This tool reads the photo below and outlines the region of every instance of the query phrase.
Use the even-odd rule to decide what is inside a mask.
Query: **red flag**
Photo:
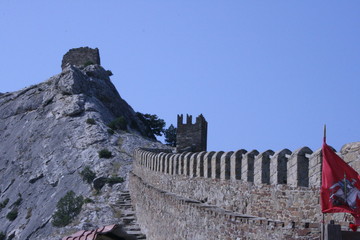
[[[324,140],[322,151],[323,160],[322,169],[321,203],[323,213],[346,212],[351,213],[355,218],[356,224],[360,224],[360,181],[359,174],[342,159],[328,146]]]

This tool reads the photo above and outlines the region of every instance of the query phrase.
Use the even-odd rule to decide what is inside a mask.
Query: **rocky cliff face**
[[[131,107],[121,98],[109,78],[108,73],[99,65],[91,65],[84,67],[76,67],[68,64],[61,73],[40,84],[29,87],[17,92],[0,94],[0,232],[17,239],[57,239],[70,234],[80,229],[89,229],[111,224],[121,224],[120,216],[122,211],[118,204],[121,192],[127,190],[127,181],[112,185],[107,184],[99,190],[94,190],[93,185],[83,181],[80,173],[87,165],[99,177],[122,177],[126,179],[132,163],[132,153],[135,147],[164,147],[159,143],[143,138],[144,129],[142,124]],[[64,228],[57,228],[52,225],[52,216],[56,208],[57,202],[70,190],[74,191],[76,195],[81,195],[89,201],[83,205],[81,212],[71,224]],[[117,130],[112,134],[106,125],[119,116],[123,117],[127,123],[127,131]],[[100,158],[98,152],[106,147],[112,154],[112,158]],[[17,218],[10,220],[8,213],[17,211]]]

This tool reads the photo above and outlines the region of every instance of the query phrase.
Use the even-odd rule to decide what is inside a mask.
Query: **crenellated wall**
[[[135,159],[133,173],[130,183],[130,191],[133,196],[140,224],[150,239],[237,239],[246,239],[241,236],[245,231],[249,239],[318,239],[320,235],[320,229],[322,218],[319,202],[320,173],[321,169],[321,149],[314,152],[306,146],[293,152],[287,149],[275,152],[271,150],[260,153],[256,150],[248,151],[242,149],[234,152],[202,152],[192,153],[186,152],[179,154],[169,153],[148,149],[137,149],[134,154]],[[224,230],[222,233],[206,226],[215,221],[219,228]],[[196,234],[197,230],[190,228],[195,224],[207,233]],[[236,219],[227,221],[228,213]],[[263,235],[249,234],[253,232],[261,231]],[[276,224],[276,231],[270,226]],[[327,215],[327,219],[335,217]],[[150,219],[156,219],[156,224]],[[176,229],[171,228],[175,223]],[[187,203],[181,199],[188,199]],[[167,234],[161,235],[164,230]],[[223,236],[218,238],[210,236]]]

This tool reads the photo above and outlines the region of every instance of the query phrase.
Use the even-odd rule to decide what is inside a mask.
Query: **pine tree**
[[[84,201],[82,196],[75,196],[75,194],[72,190],[66,193],[66,195],[62,198],[61,198],[57,204],[57,209],[55,213],[53,215],[53,223],[52,221],[53,226],[58,227],[63,227],[69,224],[80,212]]]
[[[164,130],[165,141],[167,145],[169,145],[173,147],[176,147],[176,134],[177,128],[176,128],[171,124],[168,129]]]
[[[165,121],[162,119],[158,118],[158,116],[154,114],[145,114],[138,112],[137,113],[137,117],[144,123],[148,137],[154,138],[154,135],[159,136],[161,136],[164,131]]]

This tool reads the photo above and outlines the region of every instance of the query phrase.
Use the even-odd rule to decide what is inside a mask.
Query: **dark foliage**
[[[98,152],[100,158],[110,158],[112,157],[112,153],[107,149],[103,149]]]
[[[20,194],[19,197],[14,203],[13,206],[20,206],[22,202],[23,199],[22,198]]]
[[[92,183],[92,182],[96,177],[96,176],[95,172],[92,171],[89,166],[85,166],[85,167],[80,173],[80,174],[82,177],[83,181],[85,181],[90,184]]]
[[[145,114],[138,112],[136,114],[138,118],[142,121],[145,126],[146,130],[146,135],[151,138],[154,138],[154,135],[159,136],[161,136],[164,131],[165,121],[162,119],[158,118],[158,116],[153,114]]]
[[[57,209],[53,215],[53,220],[52,222],[53,226],[58,227],[63,227],[69,224],[80,212],[84,201],[82,196],[76,196],[74,192],[69,190],[63,198],[61,198],[57,204]]]
[[[86,123],[92,125],[96,124],[95,120],[92,118],[88,118],[86,121]]]
[[[9,201],[9,198],[6,199],[2,202],[0,204],[0,212],[2,208],[5,208]]]
[[[0,232],[0,240],[5,240],[6,239],[6,235],[2,232]]]
[[[168,145],[174,147],[176,147],[176,136],[177,128],[176,128],[171,124],[168,129],[166,129],[164,130],[165,142]]]
[[[7,219],[11,221],[13,221],[17,218],[18,214],[18,209],[15,208],[9,212],[6,216]]]
[[[93,200],[89,198],[85,198],[84,202],[85,204],[90,203],[94,203],[94,200]]]
[[[122,117],[119,117],[112,121],[107,125],[108,127],[115,131],[116,130],[127,130],[127,122],[125,118],[121,116]]]

